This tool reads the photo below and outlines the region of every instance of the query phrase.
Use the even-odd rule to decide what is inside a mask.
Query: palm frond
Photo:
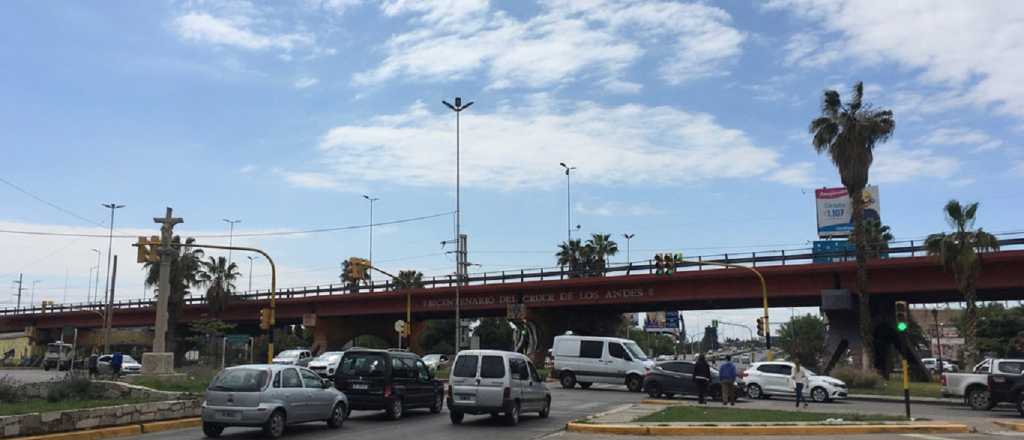
[[[852,93],[852,98],[849,104],[849,106],[851,113],[855,113],[860,110],[862,106],[863,90],[863,82],[859,81],[853,86]]]

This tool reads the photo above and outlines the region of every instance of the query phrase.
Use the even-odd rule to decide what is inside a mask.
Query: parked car
[[[795,391],[790,382],[794,366],[792,362],[757,362],[744,372],[742,382],[748,396],[752,399],[766,398],[778,395],[795,396]],[[818,375],[808,369],[804,368],[808,376],[807,397],[816,402],[827,402],[846,398],[848,394],[848,388],[845,383],[833,377]]]
[[[938,358],[922,358],[921,361],[924,366],[931,375],[934,375],[938,373]],[[942,368],[943,372],[949,372],[954,373],[959,371],[959,367],[954,363],[947,359],[942,359]]]
[[[122,354],[122,361],[121,374],[140,374],[142,371],[142,365],[129,355],[125,354]],[[111,374],[112,370],[111,363],[113,356],[112,354],[98,356],[97,363],[98,370],[102,374]]]
[[[345,351],[329,351],[321,354],[309,362],[308,367],[309,368],[323,377],[333,379],[343,356]]]
[[[642,392],[644,375],[654,366],[654,362],[648,358],[634,341],[620,338],[562,335],[555,337],[553,350],[554,360],[553,377],[558,378],[563,388],[571,389],[578,384],[584,389],[589,388],[594,383],[625,384],[630,391]]]
[[[944,373],[941,378],[941,392],[944,397],[959,397],[964,399],[965,403],[975,410],[991,410],[995,405],[990,398],[988,386],[988,373],[1006,373],[1020,370],[1020,365],[1024,364],[1024,359],[986,359],[973,367],[970,373]]]
[[[332,428],[340,428],[348,414],[348,404],[345,394],[335,389],[330,381],[322,378],[307,368],[276,364],[236,366],[222,370],[209,384],[201,410],[204,435],[218,438],[226,427],[262,427],[264,434],[272,438],[281,437],[286,425],[316,421],[324,421]]]
[[[672,398],[677,394],[684,395],[698,395],[697,385],[693,380],[694,362],[688,361],[668,361],[659,363],[644,377],[643,390],[653,398],[663,397]],[[718,399],[721,395],[721,387],[718,370],[711,368],[712,377],[708,392],[713,399]]]
[[[1003,402],[1010,402],[1014,404],[1020,416],[1024,417],[1024,376],[1019,368],[1016,373],[1012,372],[997,373],[993,373],[988,376],[988,387],[990,391],[990,400],[993,405]]]
[[[283,351],[276,355],[272,360],[272,364],[304,366],[307,366],[313,358],[312,354],[309,350],[303,349],[292,349]]]
[[[349,349],[342,358],[340,367],[336,374],[336,386],[349,397],[351,409],[359,410],[384,410],[393,421],[401,418],[405,410],[415,408],[427,408],[433,413],[440,413],[444,404],[444,386],[436,379],[426,365],[417,355],[408,352],[366,349]]]
[[[43,369],[47,371],[53,368],[60,370],[66,370],[70,368],[73,360],[73,345],[60,342],[55,342],[47,344],[47,349],[43,359]]]
[[[493,350],[465,350],[458,354],[450,374],[447,401],[452,424],[461,424],[466,414],[490,414],[493,418],[503,414],[505,422],[510,425],[516,425],[519,421],[521,413],[536,411],[543,418],[550,416],[551,398],[550,392],[531,361],[525,356],[519,353]]]
[[[439,367],[448,363],[450,359],[449,359],[448,355],[442,354],[428,354],[422,357],[423,361],[431,371],[436,371]]]

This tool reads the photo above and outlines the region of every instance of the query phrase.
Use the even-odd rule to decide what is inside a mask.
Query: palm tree
[[[559,250],[556,254],[558,265],[564,268],[568,268],[569,277],[573,278],[593,276],[603,276],[607,263],[607,258],[618,253],[618,244],[610,238],[610,234],[592,234],[585,244],[579,239],[569,240],[559,244]]]
[[[350,260],[344,260],[342,266],[342,271],[340,275],[340,279],[347,289],[352,293],[357,293],[358,291],[360,279],[355,278],[350,275],[350,269],[351,265]],[[370,280],[370,271],[368,267],[364,267],[362,270],[362,280],[368,283]]]
[[[982,267],[981,253],[999,250],[998,238],[980,228],[972,230],[976,217],[978,202],[962,205],[956,200],[951,200],[944,206],[945,218],[954,231],[950,233],[936,233],[928,237],[925,244],[928,254],[937,257],[944,269],[952,273],[958,289],[966,303],[964,319],[964,343],[965,355],[968,365],[973,365],[977,359],[977,348],[976,326],[977,318],[976,295],[976,283]]]
[[[813,136],[812,143],[815,150],[820,154],[827,152],[839,172],[842,183],[852,200],[852,218],[856,237],[857,287],[859,299],[860,329],[864,359],[869,362],[862,366],[866,369],[874,363],[874,350],[868,280],[866,266],[868,252],[864,237],[864,215],[863,192],[869,180],[869,172],[873,159],[873,150],[876,144],[887,141],[896,127],[892,111],[875,109],[863,103],[863,83],[859,82],[854,85],[852,99],[846,104],[842,103],[839,93],[834,90],[825,90],[821,111],[822,115],[811,122],[809,130]]]
[[[865,219],[863,229],[865,236],[864,240],[867,253],[867,259],[878,259],[889,250],[889,243],[894,239],[889,226],[881,224],[880,220],[872,219]],[[855,241],[859,238],[856,237],[850,237]]]
[[[390,285],[391,289],[396,291],[406,289],[424,288],[423,273],[415,270],[401,270],[394,279],[392,284]]]
[[[590,269],[591,274],[595,276],[602,276],[604,275],[608,257],[615,256],[618,252],[618,246],[616,242],[610,238],[611,234],[592,234],[592,238],[587,241],[587,246],[592,249],[594,260]]]
[[[583,249],[584,247],[579,239],[574,239],[563,242],[559,244],[559,250],[556,254],[557,260],[557,264],[562,267],[568,269],[570,278],[574,278],[582,276],[584,271],[583,261]]]
[[[240,276],[237,265],[233,262],[228,264],[226,257],[210,257],[208,261],[202,261],[199,273],[197,275],[198,285],[206,288],[206,299],[209,312],[211,316],[218,317],[228,305],[236,289],[234,283]]]
[[[184,303],[184,298],[191,294],[190,287],[199,285],[197,277],[204,253],[201,249],[194,249],[190,246],[196,241],[192,238],[187,238],[183,247],[179,237],[175,236],[172,243],[180,249],[179,255],[171,261],[170,276],[170,293],[168,297],[168,318],[166,340],[168,349],[175,354],[174,360],[178,363],[184,359],[184,344],[178,344],[177,329]],[[142,269],[146,271],[146,277],[144,282],[147,287],[159,287],[159,280],[160,264],[147,262]],[[157,290],[156,295],[164,294]]]

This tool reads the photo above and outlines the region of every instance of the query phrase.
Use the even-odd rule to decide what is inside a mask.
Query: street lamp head
[[[110,204],[102,204],[103,207],[110,209],[117,209],[125,207],[127,205],[121,205],[112,203]]]
[[[458,107],[462,107],[462,102],[461,97],[455,97],[455,106]]]
[[[454,101],[456,101],[454,105],[446,101],[442,100],[443,104],[453,111],[460,112],[470,107],[474,103],[472,100],[464,105],[463,106],[461,97],[456,97]]]

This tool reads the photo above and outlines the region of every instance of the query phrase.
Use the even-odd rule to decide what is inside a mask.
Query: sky
[[[373,260],[385,270],[416,269],[430,276],[454,272],[454,258],[441,243],[454,237],[456,116],[440,102],[458,96],[475,104],[461,114],[461,228],[469,237],[471,272],[554,267],[556,245],[567,237],[567,207],[578,236],[608,232],[621,246],[613,261],[626,261],[624,233],[632,234],[629,259],[641,260],[666,250],[691,256],[808,247],[816,237],[813,189],[840,185],[833,165],[812,149],[806,126],[818,115],[823,90],[837,89],[846,97],[855,81],[865,82],[865,101],[895,113],[894,137],[877,147],[869,182],[880,187],[881,215],[900,241],[947,229],[940,209],[949,198],[981,202],[978,225],[991,232],[1020,232],[1020,186],[1024,179],[1024,88],[1019,80],[1024,50],[1024,4],[1012,0],[978,2],[773,0],[762,2],[585,1],[293,0],[267,1],[5,2],[0,9],[0,143],[5,165],[0,172],[0,230],[106,235],[110,212],[99,205],[116,201],[115,235],[157,235],[153,219],[169,207],[185,220],[175,232],[226,244],[231,218],[239,235],[353,226],[336,232],[234,237],[233,243],[264,248],[276,258],[283,287],[337,282],[340,261],[369,254],[369,202],[362,195],[374,196],[374,222],[427,218],[373,228]],[[108,240],[100,237],[26,235],[0,231],[0,279],[6,284],[22,273],[34,300],[81,301],[87,299],[98,249],[104,285]],[[118,298],[147,297],[130,238],[116,238]],[[714,318],[753,323],[755,311],[721,311],[710,314],[687,313],[688,329]],[[269,267],[254,261],[252,287],[268,288]],[[238,287],[248,288],[249,259],[233,253],[243,275]],[[14,305],[14,283],[0,291],[0,306]],[[569,204],[561,161],[573,166]]]

